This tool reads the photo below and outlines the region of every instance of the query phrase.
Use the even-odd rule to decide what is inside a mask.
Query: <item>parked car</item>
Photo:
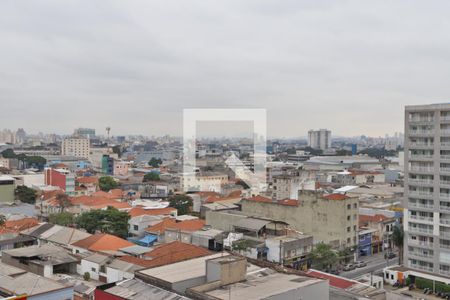
[[[385,259],[391,259],[396,257],[396,254],[392,252],[388,252],[386,253],[385,254]]]
[[[356,268],[355,265],[351,264],[348,264],[344,266],[343,270],[346,271],[351,271],[355,269]]]
[[[355,263],[355,267],[357,268],[361,268],[366,267],[366,263],[362,261],[356,261]]]

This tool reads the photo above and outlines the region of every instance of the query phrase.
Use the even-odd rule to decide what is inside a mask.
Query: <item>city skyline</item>
[[[338,135],[357,135],[382,136],[386,133],[402,131],[404,105],[446,102],[450,95],[450,89],[445,81],[450,75],[447,32],[449,28],[446,13],[449,3],[437,1],[432,8],[422,3],[408,3],[408,10],[400,3],[377,2],[368,7],[356,0],[340,5],[329,2],[312,3],[289,1],[283,4],[267,1],[230,1],[212,4],[200,0],[186,3],[107,3],[95,1],[64,4],[45,1],[30,3],[1,2],[0,7],[2,48],[0,80],[1,101],[8,104],[8,114],[2,114],[0,126],[46,132],[68,132],[81,125],[98,129],[112,125],[116,134],[162,134],[181,135],[182,109],[188,108],[267,108],[268,136],[289,137],[305,135],[310,128],[329,128]],[[349,127],[349,121],[359,125]]]

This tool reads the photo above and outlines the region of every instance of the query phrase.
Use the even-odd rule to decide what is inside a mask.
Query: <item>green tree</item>
[[[404,237],[404,233],[403,228],[399,225],[398,225],[393,228],[392,240],[395,246],[398,247],[399,251],[399,264],[402,264],[403,262],[403,249]]]
[[[95,231],[99,231],[115,235],[124,238],[128,237],[128,221],[130,217],[127,212],[123,212],[116,209],[117,208],[109,207],[105,210],[94,210],[87,212],[81,214],[75,221],[78,226],[85,229],[88,233],[95,233]]]
[[[60,211],[61,213],[65,211],[65,209],[71,206],[72,204],[70,200],[69,196],[63,193],[59,193],[61,194],[57,194],[55,198],[56,198],[57,201],[60,208]]]
[[[17,158],[17,156],[14,151],[15,150],[8,148],[10,149],[7,149],[1,152],[1,156],[4,158]]]
[[[119,158],[122,156],[122,149],[121,145],[116,145],[112,147],[112,149],[113,153],[117,154]]]
[[[170,207],[176,208],[178,212],[178,215],[184,215],[189,213],[193,205],[193,201],[192,198],[186,195],[175,195],[169,198]]]
[[[6,221],[6,217],[5,215],[1,215],[0,213],[0,227],[3,227]]]
[[[89,272],[85,272],[83,276],[84,281],[89,281],[90,279],[90,273]]]
[[[338,257],[335,251],[332,250],[330,245],[329,245],[322,243],[318,243],[313,250],[309,255],[312,262],[313,267],[320,270],[324,270],[332,268],[337,262],[338,261]]]
[[[28,186],[17,186],[16,190],[15,188],[15,193],[16,199],[18,199],[22,202],[31,204],[35,204],[36,200],[37,194],[35,190],[27,187]]]
[[[49,216],[49,223],[65,226],[73,225],[75,220],[74,215],[68,212],[61,212],[63,213],[51,214]]]
[[[155,181],[159,181],[160,179],[160,177],[158,173],[154,172],[150,172],[146,174],[145,173],[143,180],[143,182]]]
[[[158,158],[158,159],[154,157],[152,157],[148,163],[148,165],[152,167],[157,168],[162,164],[162,160]]]
[[[119,185],[114,179],[113,177],[109,176],[104,176],[99,179],[99,186],[101,190],[107,192],[118,187]]]

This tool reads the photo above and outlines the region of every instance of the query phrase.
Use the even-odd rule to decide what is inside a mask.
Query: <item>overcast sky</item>
[[[182,108],[266,108],[268,117],[268,135],[281,137],[304,136],[309,128],[330,128],[334,134],[350,136],[364,134],[376,136],[403,130],[403,105],[447,102],[450,98],[450,1],[383,1],[221,0],[139,1],[1,0],[0,5],[0,128],[24,127],[27,132],[71,133],[75,127],[92,127],[102,134],[106,126],[112,126],[112,135],[137,133],[148,135],[181,134]]]

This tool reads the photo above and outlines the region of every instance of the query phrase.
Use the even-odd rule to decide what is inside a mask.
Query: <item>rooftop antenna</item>
[[[110,132],[111,128],[109,127],[110,126],[106,127],[107,137],[108,135],[108,141],[110,138]]]

